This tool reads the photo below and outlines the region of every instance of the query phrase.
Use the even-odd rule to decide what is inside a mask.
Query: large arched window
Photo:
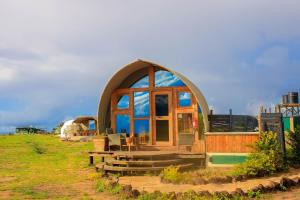
[[[178,77],[170,72],[162,70],[160,70],[155,72],[155,87],[171,87],[182,86],[186,86]]]
[[[131,84],[131,88],[145,88],[149,87],[149,77],[148,75],[144,77],[135,82],[132,86]]]
[[[138,144],[163,145],[191,145],[195,138],[201,137],[194,135],[200,133],[194,130],[197,126],[198,119],[202,116],[197,109],[197,102],[191,91],[181,79],[171,72],[155,66],[151,66],[127,77],[117,90],[114,91],[111,101],[111,125],[116,133],[126,132],[131,135]],[[203,125],[199,125],[201,128]]]
[[[121,96],[117,104],[117,108],[120,109],[128,109],[129,107],[129,97],[128,95],[124,95],[122,96]]]

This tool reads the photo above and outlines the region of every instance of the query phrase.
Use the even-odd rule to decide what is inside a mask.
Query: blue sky
[[[117,69],[139,58],[153,61],[175,70],[190,78],[203,92],[210,106],[218,113],[227,113],[230,107],[237,114],[256,114],[259,105],[273,105],[280,101],[280,94],[300,90],[300,1],[278,1],[274,0],[254,1],[203,1],[199,0],[181,1],[173,0],[131,1],[109,1],[93,0],[89,1],[67,0],[62,1],[56,0],[28,0],[24,1],[10,0],[0,0],[0,132],[8,132],[21,125],[32,125],[51,129],[55,124],[78,115],[96,115],[99,97],[105,83]]]

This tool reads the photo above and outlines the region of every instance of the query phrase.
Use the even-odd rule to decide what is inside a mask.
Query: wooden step
[[[115,152],[112,157],[113,157],[119,160],[122,159],[131,159],[135,160],[139,159],[150,160],[157,160],[169,158],[176,158],[177,156],[178,155],[174,152],[164,151],[148,151],[140,152],[136,151],[128,152],[122,152],[118,151],[120,152]]]
[[[156,171],[160,171],[167,167],[124,167],[114,166],[104,165],[103,169],[105,170],[103,171],[107,171],[124,172],[128,172],[132,171],[137,172]],[[192,163],[188,163],[188,164],[177,165],[182,169],[183,168],[187,168],[193,166],[193,164]]]
[[[137,160],[133,161],[119,160],[113,160],[107,161],[107,164],[110,165],[120,165],[133,166],[137,165],[140,166],[144,165],[148,166],[161,165],[174,165],[174,164],[182,162],[182,159],[173,159],[171,160]]]

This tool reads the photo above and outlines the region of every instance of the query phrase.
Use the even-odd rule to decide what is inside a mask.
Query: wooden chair
[[[106,128],[106,135],[113,134],[113,129],[111,128]]]
[[[107,137],[108,135],[109,147],[109,151],[111,150],[111,146],[118,146],[120,147],[120,151],[122,151],[122,145],[126,145],[126,134],[122,133],[118,133],[114,134],[108,134]]]

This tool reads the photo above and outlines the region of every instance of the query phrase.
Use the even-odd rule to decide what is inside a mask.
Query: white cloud
[[[106,82],[116,70],[138,58],[154,61],[179,72],[192,80],[203,92],[209,104],[213,104],[216,112],[227,113],[230,107],[236,113],[253,113],[257,104],[251,102],[276,102],[280,95],[290,89],[299,90],[299,62],[300,20],[300,1],[254,1],[248,2],[234,1],[161,1],[157,0],[145,2],[132,0],[122,3],[118,1],[60,1],[56,0],[42,1],[30,0],[26,1],[2,0],[0,4],[0,92],[8,99],[15,99],[23,103],[18,112],[12,111],[8,112],[9,120],[2,121],[0,126],[16,125],[21,122],[34,123],[55,123],[68,117],[80,114],[96,114],[99,94]],[[294,72],[286,75],[287,70]],[[21,115],[26,110],[27,115]]]
[[[0,66],[0,82],[3,81],[12,81],[16,79],[17,74],[15,70],[9,68],[5,68]]]

